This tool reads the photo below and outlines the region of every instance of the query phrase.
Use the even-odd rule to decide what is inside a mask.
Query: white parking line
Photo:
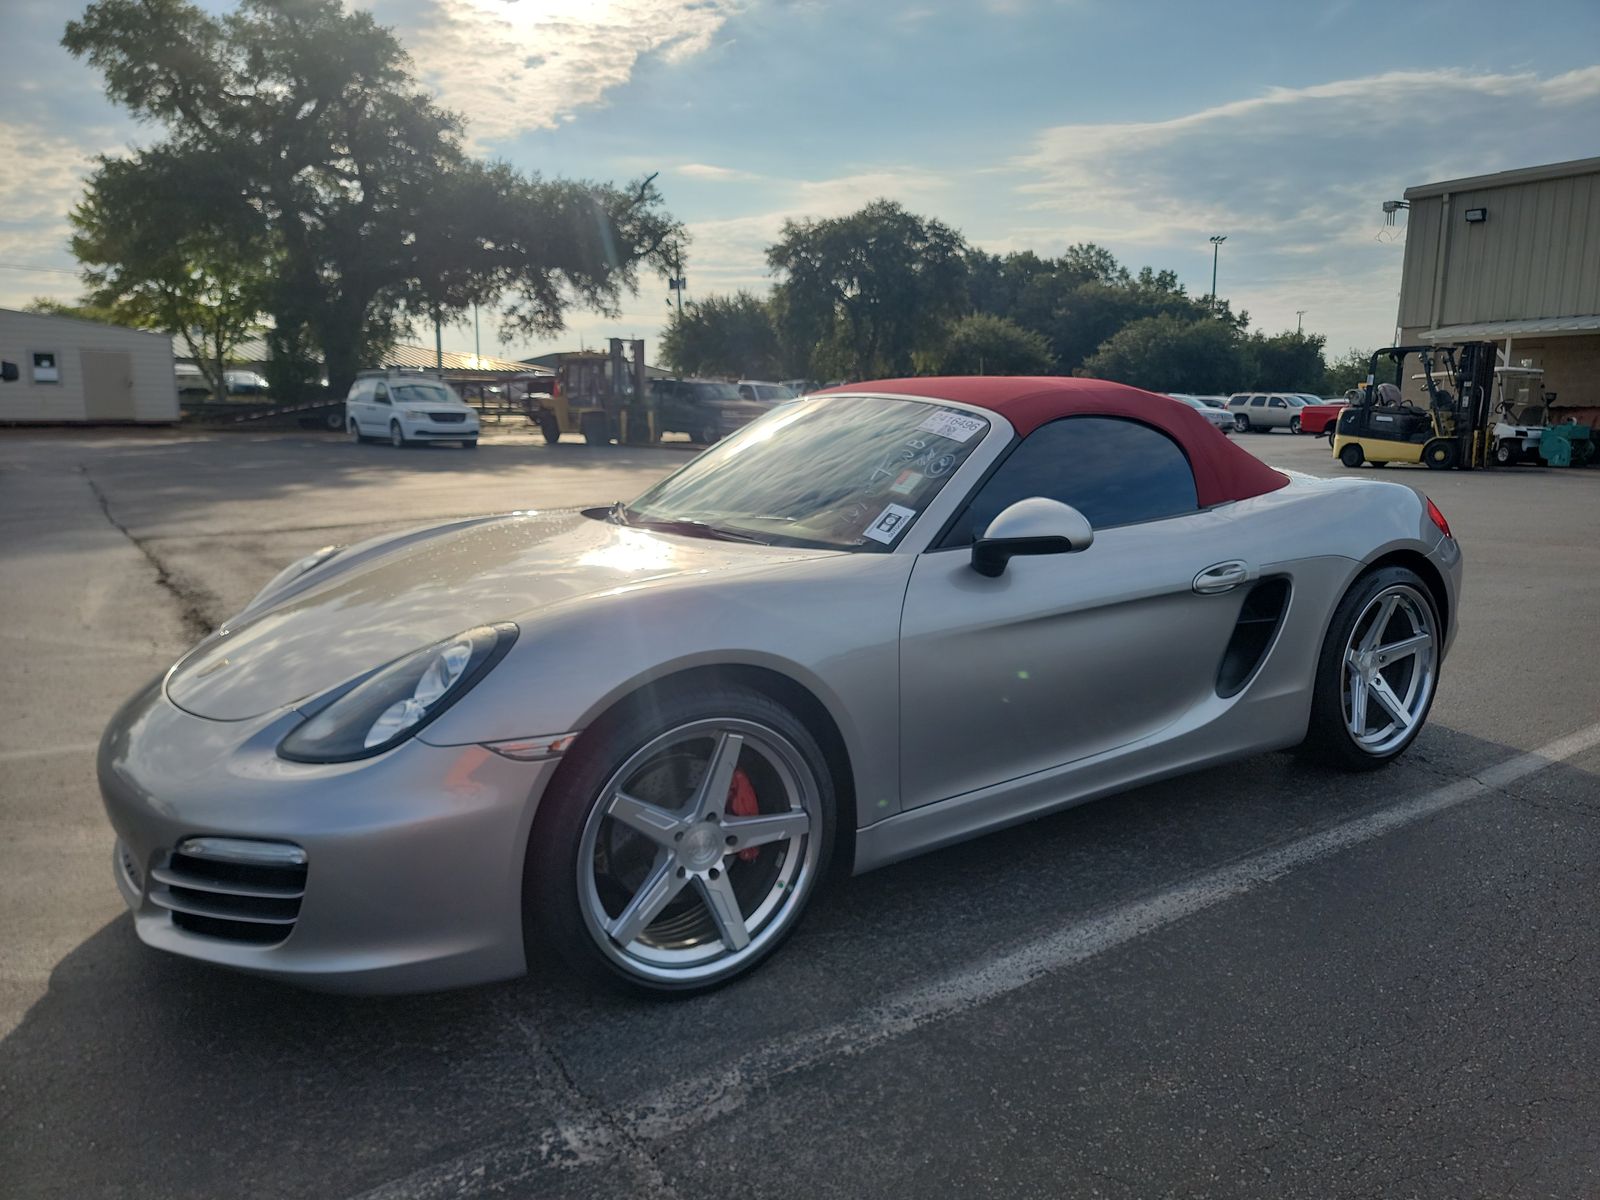
[[[77,754],[93,754],[98,748],[98,742],[81,743],[26,749],[0,750],[0,763],[36,758]]]
[[[677,1082],[612,1115],[607,1128],[562,1127],[496,1143],[364,1193],[359,1200],[419,1200],[468,1194],[517,1181],[552,1163],[588,1164],[607,1156],[612,1128],[626,1129],[638,1143],[677,1137],[737,1110],[785,1076],[833,1059],[858,1055],[939,1020],[1005,996],[1045,976],[1080,963],[1270,883],[1295,870],[1386,835],[1505,786],[1600,745],[1599,722],[1479,772],[1368,815],[1358,817],[1202,875],[1177,886],[1121,906],[944,977],[907,990],[848,1019],[816,1031],[767,1043],[718,1071]]]

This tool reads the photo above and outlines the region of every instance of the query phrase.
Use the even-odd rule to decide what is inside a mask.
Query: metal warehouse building
[[[167,335],[53,315],[0,309],[0,359],[17,365],[20,379],[0,385],[0,422],[175,422],[180,418],[171,342]]]
[[[1586,424],[1600,424],[1600,158],[1590,158],[1414,187],[1405,192],[1409,214],[1398,321],[1400,344],[1486,340],[1501,343],[1501,363],[1542,368],[1542,390],[1555,393],[1553,418],[1575,417]]]

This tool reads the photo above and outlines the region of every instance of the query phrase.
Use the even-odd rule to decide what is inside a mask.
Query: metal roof
[[[1567,336],[1600,332],[1600,315],[1589,315],[1488,322],[1443,326],[1425,331],[1420,335],[1423,340],[1433,342],[1455,342],[1469,340],[1513,338],[1528,336]]]
[[[374,367],[400,367],[454,372],[487,374],[546,375],[554,374],[547,368],[518,361],[445,351],[442,356],[442,369],[432,347],[397,343]],[[229,356],[235,361],[243,363],[266,363],[271,357],[265,338],[254,337],[245,340]],[[188,353],[180,338],[173,338],[175,356],[187,362]]]
[[[1406,189],[1403,197],[1408,200],[1499,186],[1528,183],[1600,172],[1600,157],[1592,157],[1445,181],[1421,185]]]

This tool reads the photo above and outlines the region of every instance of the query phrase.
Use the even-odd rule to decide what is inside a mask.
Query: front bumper
[[[480,434],[480,422],[474,413],[461,422],[443,423],[424,418],[399,418],[403,433],[410,440],[467,441],[477,440]]]
[[[516,976],[525,970],[522,930],[522,873],[528,830],[555,762],[516,762],[479,746],[435,747],[414,739],[377,758],[346,764],[306,765],[279,760],[274,747],[301,718],[288,711],[245,722],[216,722],[195,717],[171,705],[156,682],[129,702],[106,729],[98,759],[103,801],[119,842],[113,870],[141,941],[163,950],[320,989],[363,992],[420,992]],[[300,847],[305,857],[303,895],[282,939],[267,944],[189,928],[169,908],[173,893],[161,884],[180,842],[195,837],[218,837]]]

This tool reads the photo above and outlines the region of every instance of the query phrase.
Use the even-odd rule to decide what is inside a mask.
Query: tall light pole
[[[1211,289],[1211,299],[1213,310],[1216,306],[1217,292],[1217,280],[1218,258],[1221,243],[1226,240],[1227,235],[1213,235],[1208,239],[1213,246],[1213,275]]]
[[[1303,331],[1303,317],[1308,310],[1296,310],[1297,320],[1297,336],[1301,336]]]

